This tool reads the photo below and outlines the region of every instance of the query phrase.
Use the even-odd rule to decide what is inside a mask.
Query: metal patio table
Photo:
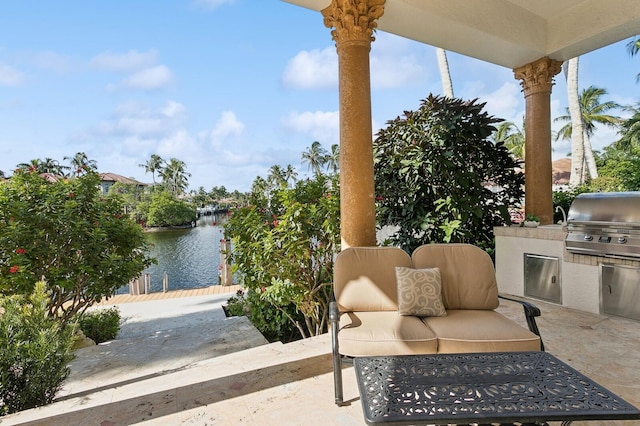
[[[447,354],[358,357],[353,360],[366,423],[370,425],[385,423],[404,425],[429,424],[543,424],[549,421],[561,421],[565,424],[580,420],[619,420],[640,419],[640,411],[635,407],[547,352],[506,352],[500,353]]]

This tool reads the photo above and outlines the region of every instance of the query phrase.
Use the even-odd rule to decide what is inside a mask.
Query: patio
[[[345,406],[337,407],[333,401],[333,383],[329,336],[325,335],[285,345],[278,343],[264,344],[257,340],[254,347],[200,360],[186,358],[183,366],[174,357],[170,360],[174,371],[145,371],[143,375],[108,385],[103,380],[92,388],[85,383],[86,389],[51,405],[2,418],[1,424],[59,425],[78,424],[111,426],[129,424],[160,425],[272,425],[363,425],[364,420],[352,366],[346,367],[344,372]],[[538,322],[548,351],[636,406],[640,406],[640,328],[636,321],[581,312],[535,300],[543,313]],[[224,318],[221,312],[222,297],[215,304],[202,298],[212,296],[194,296],[192,305],[207,305],[210,324],[191,321],[189,326],[194,335],[204,331],[193,327],[223,327]],[[524,321],[520,305],[505,301],[498,311],[518,321]],[[161,334],[169,340],[171,333],[184,333],[175,323],[181,320],[179,314],[171,320],[172,326]],[[631,425],[635,422],[594,422],[574,422],[573,425]],[[109,365],[108,357],[103,364]]]

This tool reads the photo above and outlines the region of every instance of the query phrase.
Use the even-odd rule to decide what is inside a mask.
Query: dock
[[[169,299],[221,294],[228,294],[231,296],[244,287],[237,285],[226,286],[216,285],[212,286],[194,289],[189,289],[173,290],[165,292],[157,292],[137,295],[125,294],[117,294],[95,305],[114,305],[128,303],[140,302]]]

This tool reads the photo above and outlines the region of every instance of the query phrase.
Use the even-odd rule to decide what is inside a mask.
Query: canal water
[[[149,255],[157,259],[157,264],[152,265],[143,272],[150,274],[151,284],[151,292],[163,292],[163,278],[166,271],[168,278],[168,290],[201,288],[219,284],[220,242],[224,237],[222,222],[226,219],[226,215],[211,215],[199,217],[196,227],[184,229],[153,232],[145,233],[151,247]],[[118,290],[118,294],[129,293],[129,284]]]

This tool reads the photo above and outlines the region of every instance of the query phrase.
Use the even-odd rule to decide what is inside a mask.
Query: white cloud
[[[480,94],[479,101],[486,102],[486,111],[497,118],[501,118],[514,123],[519,127],[521,127],[524,114],[524,103],[523,96],[520,90],[520,86],[514,82],[506,82],[495,91],[485,94]]]
[[[188,163],[199,157],[200,149],[196,141],[185,129],[179,129],[167,137],[161,139],[157,149],[157,154],[164,158],[178,158]]]
[[[7,65],[0,64],[0,85],[9,86],[17,86],[23,83],[25,79],[23,74],[17,70]]]
[[[169,101],[163,106],[157,109],[152,109],[139,103],[131,102],[121,104],[116,109],[111,119],[103,121],[97,126],[85,132],[85,134],[94,135],[105,137],[122,137],[149,138],[164,137],[174,132],[182,127],[184,121],[185,109],[183,105],[173,101]]]
[[[335,46],[321,50],[303,51],[299,53],[286,64],[282,79],[285,87],[304,89],[312,89],[337,87],[338,83],[338,58],[336,53]]]
[[[98,69],[114,71],[133,71],[149,67],[156,64],[159,56],[155,50],[149,50],[145,52],[139,52],[136,50],[130,50],[129,52],[125,53],[104,52],[94,57],[91,61],[91,66]]]
[[[372,89],[385,89],[420,85],[424,85],[427,80],[426,60],[420,56],[425,47],[416,48],[417,43],[386,33],[379,33],[372,45],[370,60],[370,75]],[[288,88],[305,89],[338,88],[338,55],[334,45],[321,50],[301,51],[288,62],[283,73],[283,85]]]
[[[209,134],[210,140],[213,146],[217,148],[221,147],[224,140],[230,136],[239,135],[243,132],[245,125],[240,121],[239,121],[234,113],[230,111],[224,111],[219,120],[215,123],[214,127]]]
[[[169,68],[163,65],[159,65],[154,67],[141,70],[122,81],[119,87],[146,91],[150,91],[162,89],[170,85],[174,79],[173,74]]]
[[[427,58],[423,57],[424,47],[407,39],[387,33],[378,33],[375,40],[372,44],[370,64],[372,89],[384,89],[417,86],[425,86],[428,78]]]
[[[339,143],[339,112],[333,112],[315,111],[317,112],[305,112],[301,113],[293,112],[282,121],[284,127],[295,132],[309,135],[312,140],[316,140],[327,146],[334,144]]]

